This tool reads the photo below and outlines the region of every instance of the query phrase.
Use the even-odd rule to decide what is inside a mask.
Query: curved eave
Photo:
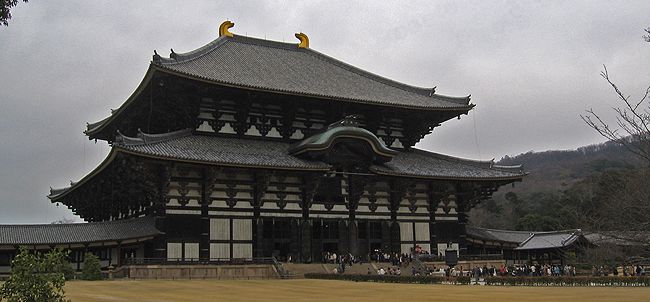
[[[501,181],[516,182],[524,180],[522,179],[529,173],[525,173],[520,175],[507,176],[495,177],[472,177],[450,176],[439,176],[419,175],[409,174],[396,172],[392,172],[377,170],[374,166],[369,169],[374,173],[379,175],[401,177],[432,180],[461,180],[484,181]]]
[[[423,96],[440,99],[449,102],[461,105],[468,105],[471,96],[457,97],[435,94],[436,87],[421,87],[411,85],[387,78],[377,74],[360,68],[310,48],[300,48],[299,44],[276,41],[245,36],[235,34],[231,37],[227,36],[221,36],[205,45],[194,50],[184,53],[173,53],[168,59],[158,55],[153,63],[160,63],[161,66],[170,66],[177,65],[192,61],[206,55],[230,41],[236,43],[240,43],[284,49],[284,50],[298,52],[305,52],[320,59],[338,67],[392,87],[414,93]]]
[[[209,161],[205,161],[186,159],[176,157],[172,157],[153,155],[147,153],[134,151],[117,146],[113,148],[120,151],[119,152],[146,158],[169,161],[179,162],[193,164],[220,166],[242,168],[250,168],[273,169],[283,170],[300,171],[311,171],[326,172],[331,170],[330,166],[326,167],[293,167],[285,166],[267,165],[261,164],[257,165],[237,164],[226,162]]]
[[[52,203],[57,202],[64,197],[73,191],[77,188],[80,187],[95,176],[101,172],[112,163],[115,158],[117,154],[115,148],[113,148],[103,162],[99,165],[92,171],[77,182],[72,184],[70,187],[57,194],[51,194],[47,196],[51,201]]]
[[[156,72],[159,72],[205,83],[227,87],[287,95],[322,99],[347,102],[361,104],[369,104],[394,108],[398,108],[433,111],[457,112],[457,114],[465,114],[474,108],[476,104],[469,104],[456,107],[440,107],[414,106],[382,102],[371,100],[338,97],[326,95],[299,93],[291,91],[252,86],[215,80],[191,74],[169,69],[163,65],[151,63],[143,79],[135,90],[123,104],[109,116],[97,122],[89,123],[84,133],[91,139],[97,139],[96,136],[110,124],[135,101],[148,85]],[[457,98],[461,101],[469,98]],[[443,98],[454,98],[445,96]]]
[[[198,76],[193,74],[178,71],[167,68],[163,65],[155,64],[151,64],[152,68],[173,75],[202,82],[206,83],[219,85],[227,87],[243,89],[269,93],[274,93],[279,94],[322,99],[369,105],[368,104],[397,108],[424,110],[431,111],[455,111],[461,114],[466,113],[476,106],[473,104],[469,104],[464,106],[452,107],[442,107],[414,106],[402,104],[397,104],[363,99],[347,98],[328,95],[301,93],[287,90],[277,89],[273,89],[251,85],[245,85],[238,83],[232,83],[224,81],[219,81],[205,77]]]
[[[325,54],[319,52],[311,48],[307,48],[302,51],[307,51],[327,60],[332,64],[363,76],[393,87],[433,98],[434,97],[450,102],[462,105],[468,105],[468,104],[472,96],[456,97],[437,94],[435,92],[436,87],[423,87],[415,86],[400,82],[357,67]]]
[[[152,68],[153,64],[150,64],[145,75],[143,79],[135,90],[123,104],[116,110],[111,113],[111,115],[97,122],[88,124],[87,129],[83,132],[91,139],[95,139],[97,134],[103,130],[124,111],[133,102],[134,102],[149,84],[154,75],[157,70]]]

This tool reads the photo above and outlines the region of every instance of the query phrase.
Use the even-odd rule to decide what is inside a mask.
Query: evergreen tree
[[[11,275],[7,281],[0,287],[0,300],[6,299],[9,302],[61,302],[68,301],[65,297],[64,289],[65,281],[64,273],[59,270],[63,267],[62,260],[67,265],[66,256],[66,252],[56,249],[51,251],[46,254],[30,253],[27,248],[21,247],[19,253],[12,262],[12,268]]]
[[[85,255],[83,271],[82,272],[82,279],[87,280],[101,280],[101,265],[98,257],[92,253],[86,253]]]

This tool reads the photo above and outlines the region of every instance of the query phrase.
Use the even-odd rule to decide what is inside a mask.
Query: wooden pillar
[[[211,202],[211,196],[216,180],[216,175],[217,171],[211,168],[207,167],[202,170],[202,177],[201,190],[202,194],[201,199],[201,231],[199,245],[199,257],[200,261],[209,261],[210,257],[210,229],[209,206]]]
[[[338,222],[338,228],[339,238],[338,242],[339,254],[342,253],[348,253],[350,252],[350,248],[349,243],[350,242],[349,235],[349,221],[344,219],[340,219]]]
[[[435,186],[434,183],[429,183],[428,188],[427,196],[429,216],[429,223],[430,245],[430,253],[434,255],[438,255],[438,246],[437,248],[438,239],[436,233],[436,221],[435,219],[437,206],[441,199],[441,195],[438,191],[438,186]]]
[[[254,240],[255,240],[254,245],[254,256],[257,257],[264,257],[264,240],[267,239],[263,237],[264,230],[264,226],[263,219],[258,217],[255,221]]]
[[[264,242],[263,233],[264,229],[263,220],[261,217],[261,208],[263,204],[263,197],[267,189],[271,176],[269,172],[260,171],[255,174],[255,185],[253,197],[253,219],[252,224],[253,232],[252,236],[253,242],[253,257],[264,257]]]
[[[391,215],[390,224],[390,251],[400,253],[401,251],[401,240],[399,223],[397,221],[397,214],[402,200],[405,195],[408,185],[408,181],[400,180],[394,180],[390,182],[389,195],[389,206]]]
[[[289,251],[288,256],[291,256],[293,261],[298,261],[301,253],[301,246],[300,239],[301,233],[300,224],[300,220],[296,218],[290,218],[290,224],[291,228],[290,230],[291,234],[290,236],[291,240],[289,244]]]
[[[313,261],[313,241],[312,234],[313,222],[310,218],[310,209],[312,205],[313,198],[319,186],[322,175],[316,174],[307,174],[302,178],[301,195],[301,203],[300,203],[302,214],[300,225],[301,234],[300,239],[300,261],[304,263],[309,263]]]
[[[348,227],[349,253],[357,257],[359,256],[359,249],[358,226],[356,220],[356,212],[360,200],[364,192],[367,180],[367,176],[359,176],[347,175],[347,207],[349,212],[348,221]]]

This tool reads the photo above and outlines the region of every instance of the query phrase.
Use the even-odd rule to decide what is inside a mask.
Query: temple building
[[[376,251],[410,253],[416,248],[440,256],[450,249],[461,255],[470,253],[473,245],[486,238],[468,238],[466,212],[504,185],[520,181],[526,175],[521,166],[497,166],[494,162],[462,159],[414,148],[418,142],[444,122],[467,114],[474,107],[469,96],[455,97],[438,94],[434,88],[422,88],[400,83],[344,63],[310,48],[307,35],[297,33],[298,43],[285,43],[231,34],[232,21],[221,24],[218,39],[185,54],[172,51],[168,58],[155,52],[146,74],[131,96],[105,119],[88,125],[85,134],[92,140],[106,141],[112,148],[106,159],[84,178],[63,189],[51,189],[50,202],[63,204],[89,223],[76,225],[5,226],[0,236],[0,259],[9,258],[19,244],[38,249],[58,247],[102,252],[105,265],[119,265],[129,258],[195,261],[265,257],[272,256],[302,262],[319,262],[327,251],[364,257]],[[511,242],[500,246],[510,249],[518,247]]]

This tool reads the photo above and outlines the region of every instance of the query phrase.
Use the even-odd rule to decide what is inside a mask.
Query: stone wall
[[[120,269],[123,273],[117,271],[114,275],[116,278],[121,276],[133,279],[161,279],[165,280],[186,279],[221,279],[225,280],[244,279],[276,279],[280,276],[272,265],[257,264],[255,265],[159,265],[142,265],[126,266]]]

